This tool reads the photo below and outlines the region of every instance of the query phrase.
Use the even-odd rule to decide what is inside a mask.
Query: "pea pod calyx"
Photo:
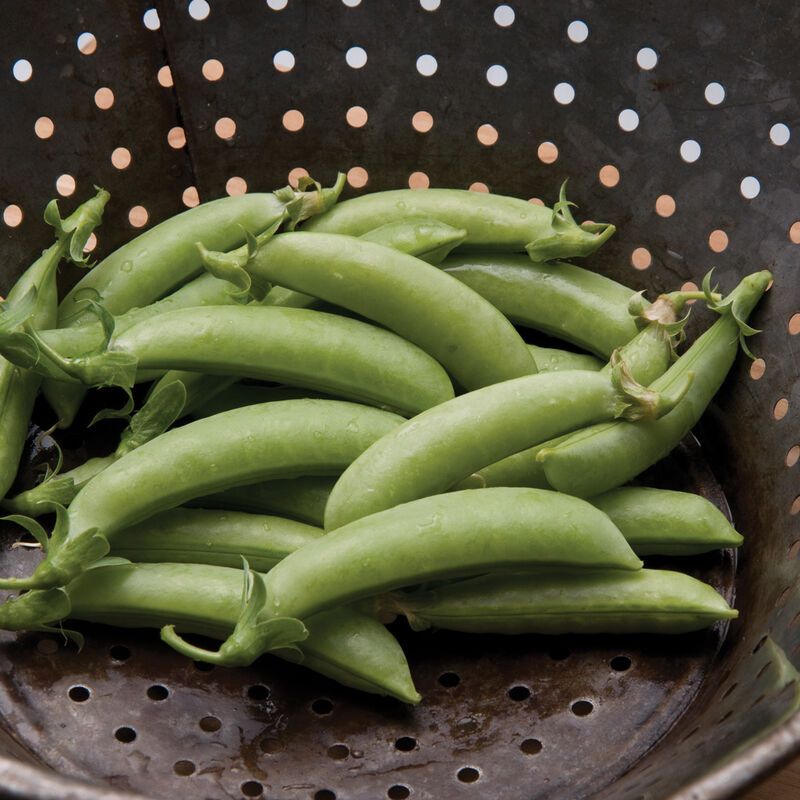
[[[211,651],[191,644],[177,634],[173,625],[166,625],[161,630],[161,639],[175,650],[193,659],[223,666],[247,666],[268,649],[291,649],[302,661],[302,652],[296,645],[308,637],[308,630],[299,619],[288,617],[270,617],[262,615],[267,599],[267,590],[263,575],[252,570],[243,558],[243,590],[239,618],[231,635],[225,640],[217,651]]]
[[[561,257],[567,252],[572,256],[582,257],[590,255],[609,239],[614,233],[616,229],[614,225],[607,223],[593,223],[582,225],[576,223],[569,207],[576,205],[566,199],[566,180],[560,188],[559,199],[553,206],[551,226],[554,232],[549,236],[535,240],[526,245],[525,250],[533,261],[546,261]]]
[[[672,410],[688,391],[694,379],[694,373],[689,373],[673,387],[657,392],[643,386],[636,381],[617,350],[611,356],[611,380],[618,393],[616,418],[622,418],[631,421],[660,418]]]

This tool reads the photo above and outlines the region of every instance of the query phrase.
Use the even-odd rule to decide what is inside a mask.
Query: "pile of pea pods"
[[[63,219],[54,200],[44,212],[56,240],[20,278],[0,307],[0,497],[10,519],[32,536],[44,555],[30,576],[0,578],[0,588],[16,593],[0,607],[0,628],[44,631],[67,619],[160,628],[163,641],[193,659],[229,666],[247,665],[266,652],[303,664],[351,687],[419,703],[406,657],[387,624],[403,616],[414,630],[436,627],[475,633],[682,633],[721,623],[738,615],[714,588],[677,570],[643,568],[643,555],[686,556],[740,545],[742,537],[715,506],[699,495],[630,483],[670,452],[698,421],[752,330],[746,320],[772,279],[766,270],[748,276],[724,295],[706,279],[700,291],[672,291],[653,300],[569,260],[591,256],[614,232],[613,224],[577,224],[563,190],[552,208],[495,194],[446,189],[380,191],[340,202],[342,175],[330,189],[306,179],[295,188],[225,197],[182,212],[134,238],[88,270],[66,296],[57,298],[55,271],[64,258],[86,266],[84,247],[109,198],[102,190]],[[114,450],[65,472],[51,468],[36,487],[12,490],[36,398],[43,395],[63,429],[72,425],[88,391],[106,385],[124,390],[127,406],[97,416],[123,416],[126,426]],[[689,301],[704,301],[717,316],[691,344],[681,341]],[[565,350],[527,345],[519,330],[532,329],[564,341]],[[218,639],[216,651],[196,643]]]

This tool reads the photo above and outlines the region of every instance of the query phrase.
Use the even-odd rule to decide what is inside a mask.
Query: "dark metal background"
[[[437,633],[413,636],[398,628],[424,701],[417,710],[366,697],[267,657],[248,670],[201,670],[160,646],[156,634],[87,627],[87,648],[79,655],[53,637],[2,635],[0,697],[5,752],[106,787],[163,797],[376,798],[612,798],[726,798],[800,750],[797,705],[799,501],[797,316],[800,311],[800,249],[789,230],[800,218],[797,35],[800,10],[794,3],[704,4],[570,0],[555,4],[512,2],[516,20],[506,28],[493,22],[496,3],[443,1],[430,13],[415,2],[290,2],[278,12],[262,0],[211,0],[207,19],[193,20],[185,2],[157,3],[162,27],[149,31],[141,21],[149,3],[100,0],[55,6],[0,1],[0,106],[5,112],[0,144],[0,211],[16,203],[25,215],[17,228],[1,223],[0,295],[50,239],[40,216],[60,174],[73,175],[78,190],[60,203],[67,212],[98,183],[113,193],[94,253],[100,257],[133,235],[127,210],[142,204],[152,224],[182,209],[182,192],[195,185],[203,201],[224,194],[228,178],[243,177],[251,191],[277,188],[297,166],[325,182],[356,165],[368,171],[366,190],[406,186],[411,172],[425,171],[434,187],[486,183],[493,191],[553,201],[564,177],[583,217],[616,223],[619,232],[589,264],[628,285],[655,292],[699,281],[712,265],[723,290],[762,266],[774,270],[775,283],[752,320],[764,332],[750,342],[766,369],[758,380],[742,357],[697,432],[702,449],[689,443],[653,481],[707,491],[731,513],[746,542],[740,553],[734,591],[741,614],[716,652],[723,632],[671,638],[476,638]],[[0,784],[13,797],[89,797],[89,790],[0,763]],[[731,592],[733,564],[727,555],[692,559],[686,567]],[[3,570],[29,571],[32,555],[7,550]],[[703,152],[696,163],[684,163],[678,150],[685,139],[697,139]],[[24,84],[13,79],[12,66],[19,57],[31,61],[34,75]],[[282,48],[294,52],[295,68],[279,73],[271,59]],[[572,104],[556,103],[552,87],[565,80],[576,89]],[[302,130],[287,132],[280,121],[289,108],[304,113]],[[345,111],[356,104],[369,111],[364,128],[348,126]],[[344,58],[351,45],[367,50],[366,66],[352,70]],[[430,133],[415,132],[410,117],[420,109],[433,114]],[[422,77],[414,63],[425,52],[439,61],[435,75]],[[637,130],[623,132],[616,119],[626,107],[639,113]],[[120,172],[109,159],[119,145],[131,150],[132,165]],[[782,121],[793,134],[783,147],[770,142],[770,127]],[[509,71],[505,86],[490,86],[484,74],[495,63]],[[725,100],[714,107],[703,98],[710,81],[724,84]],[[635,59],[642,46],[658,52],[656,68],[643,71]],[[761,193],[748,201],[738,187],[748,174],[760,179]],[[664,219],[653,210],[661,193],[675,198],[675,214]],[[588,24],[586,42],[570,42],[566,28],[575,19]],[[113,108],[100,111],[92,99],[100,86],[114,91]],[[630,254],[642,246],[653,255],[649,269],[634,270]],[[232,140],[219,139],[213,126],[227,116],[238,126]],[[497,144],[481,145],[475,131],[486,122],[498,129]],[[98,39],[95,53],[79,53],[75,40],[86,30]],[[207,81],[201,68],[212,57],[224,65],[221,80]],[[597,177],[604,164],[619,169],[620,183],[608,188]],[[33,134],[40,116],[54,120],[54,135],[43,141]],[[559,158],[547,165],[536,156],[542,141],[556,144]],[[707,242],[714,229],[728,234],[728,248],[715,254]],[[167,132],[184,126],[187,146],[170,148]],[[175,86],[159,86],[157,71],[170,65]],[[592,712],[579,717],[571,706],[584,699]],[[88,688],[87,700],[69,698],[75,686]],[[617,655],[631,660],[624,671],[610,665]],[[773,411],[780,400],[789,401],[786,414]],[[710,319],[697,313],[692,332]]]

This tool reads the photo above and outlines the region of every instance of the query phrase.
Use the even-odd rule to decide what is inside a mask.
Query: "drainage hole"
[[[588,716],[595,708],[591,702],[584,700],[579,700],[572,704],[571,711],[577,716],[581,717]]]
[[[250,780],[243,783],[240,788],[243,795],[247,797],[258,797],[262,795],[263,791],[263,785],[259,782],[254,780]]]
[[[269,688],[263,685],[257,684],[249,687],[247,693],[248,698],[255,701],[264,701],[269,697],[270,693]]]
[[[552,660],[559,661],[567,659],[571,654],[569,649],[565,646],[561,645],[562,646],[556,646],[550,649],[549,656]]]
[[[406,800],[410,795],[410,791],[408,787],[403,785],[398,784],[390,787],[387,792],[387,797],[391,800]]]
[[[328,748],[327,755],[331,758],[337,760],[342,760],[346,758],[350,755],[350,751],[347,745],[343,744],[335,744]]]
[[[322,716],[330,714],[333,709],[333,704],[328,698],[319,698],[312,702],[311,707],[312,711],[316,714]]]
[[[117,729],[114,734],[115,738],[122,743],[131,743],[136,739],[137,735],[135,730],[130,727],[124,726]]]
[[[520,748],[522,752],[528,755],[535,755],[541,752],[542,748],[542,742],[536,739],[526,739],[521,743]]]
[[[279,739],[271,737],[267,737],[260,741],[260,747],[262,751],[268,754],[274,754],[284,750],[284,743]]]
[[[334,792],[328,789],[322,789],[317,791],[314,795],[314,800],[336,800],[336,796]]]
[[[453,672],[446,672],[439,675],[438,681],[441,686],[448,688],[456,686],[460,683],[460,679],[459,675]]]
[[[169,691],[164,685],[152,685],[147,690],[147,697],[154,701],[164,701],[169,695]]]
[[[471,783],[475,782],[479,779],[480,775],[479,771],[475,768],[471,767],[464,767],[458,771],[457,776],[458,780],[465,783]]]
[[[631,659],[626,656],[617,656],[611,659],[610,664],[611,668],[616,671],[624,671],[628,670],[631,666]]]
[[[417,747],[417,742],[415,738],[407,736],[404,736],[397,739],[395,743],[395,747],[399,750],[405,752],[411,751]]]
[[[206,732],[215,732],[221,728],[221,722],[218,718],[209,715],[202,718],[199,722],[200,729]]]
[[[508,696],[513,700],[518,702],[523,701],[529,698],[531,694],[530,689],[525,686],[519,685],[511,688],[508,692]]]
[[[91,692],[86,686],[73,686],[68,691],[68,698],[74,702],[83,702],[89,699]]]
[[[179,760],[174,763],[173,770],[176,775],[183,776],[188,776],[194,773],[196,768],[194,762],[187,760]]]
[[[121,645],[115,645],[110,648],[109,653],[112,659],[119,661],[124,661],[130,658],[131,652],[128,647]]]

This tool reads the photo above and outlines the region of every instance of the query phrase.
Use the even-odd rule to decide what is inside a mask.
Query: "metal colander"
[[[746,540],[739,554],[721,553],[669,563],[715,584],[741,611],[729,627],[678,637],[479,637],[440,632],[413,634],[396,625],[424,701],[416,708],[358,693],[267,655],[248,669],[230,670],[192,663],[160,644],[157,632],[82,626],[88,642],[80,654],[54,634],[3,634],[0,643],[0,712],[2,719],[0,793],[12,797],[51,798],[255,798],[318,800],[491,797],[507,800],[602,797],[606,800],[729,798],[800,751],[797,672],[800,650],[797,573],[800,538],[798,335],[800,331],[799,78],[795,52],[800,6],[792,2],[693,3],[568,0],[552,3],[439,0],[302,2],[298,0],[88,0],[47,4],[2,0],[0,227],[3,239],[0,294],[50,240],[41,212],[53,195],[69,210],[98,183],[113,195],[91,248],[98,259],[143,229],[195,203],[229,193],[271,190],[306,173],[329,185],[338,169],[349,173],[347,195],[383,188],[453,186],[553,201],[564,178],[583,218],[613,222],[619,231],[586,265],[649,295],[699,282],[710,267],[724,292],[746,273],[768,267],[776,278],[750,322],[764,331],[750,342],[758,360],[741,357],[699,427],[667,461],[653,469],[642,481],[702,492],[729,513]],[[106,428],[87,444],[78,426],[56,436],[73,462],[113,444]],[[29,573],[38,555],[11,547],[19,529],[5,530],[2,573]],[[18,486],[32,482],[32,466],[50,456],[45,438],[27,455]],[[708,311],[695,309],[690,336],[711,320]],[[77,279],[76,270],[63,269],[64,287]]]

